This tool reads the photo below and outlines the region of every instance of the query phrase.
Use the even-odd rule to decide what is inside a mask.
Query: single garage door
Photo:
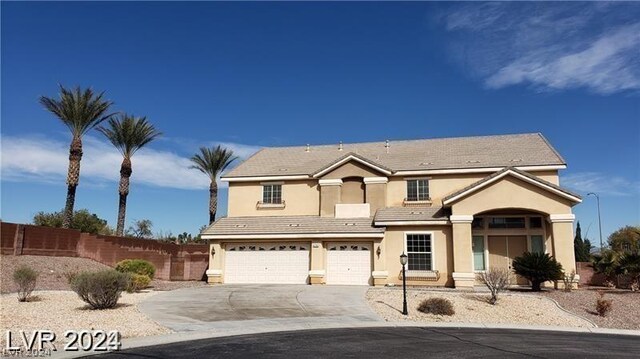
[[[306,284],[309,271],[309,245],[305,243],[243,243],[241,244],[230,244],[226,245],[225,259],[224,282],[237,284],[248,283]]]
[[[326,284],[355,285],[370,285],[372,266],[371,268],[372,245],[369,243],[347,243],[342,242],[338,243],[329,243],[327,247],[327,271]]]

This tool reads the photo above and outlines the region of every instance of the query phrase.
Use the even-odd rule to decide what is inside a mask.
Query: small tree
[[[478,274],[478,280],[485,284],[490,291],[491,297],[489,303],[493,305],[497,302],[498,296],[499,293],[507,289],[510,283],[510,273],[507,269],[501,268],[491,268],[484,272]]]
[[[18,287],[18,302],[26,302],[35,288],[38,274],[35,270],[27,266],[22,266],[14,271],[13,278],[14,281]]]
[[[586,262],[590,261],[591,257],[591,253],[592,245],[588,239],[583,240],[581,234],[581,229],[579,221],[577,224],[575,237],[574,238],[574,248],[575,260],[578,262]]]
[[[563,269],[560,263],[556,261],[553,257],[546,253],[533,252],[525,252],[522,256],[516,257],[513,261],[513,268],[515,273],[529,280],[532,284],[532,291],[541,291],[541,284],[546,281],[552,281],[561,280],[563,277]]]
[[[153,234],[152,231],[152,225],[153,225],[151,221],[147,219],[143,219],[135,221],[133,225],[128,228],[125,234],[130,237],[143,238],[151,238]]]
[[[111,230],[106,220],[102,219],[95,214],[90,212],[86,209],[82,209],[74,212],[71,221],[70,228],[79,230],[86,233],[97,234],[110,234]],[[39,211],[33,218],[33,222],[35,225],[61,228],[64,220],[64,211],[61,211],[55,212],[49,212]]]

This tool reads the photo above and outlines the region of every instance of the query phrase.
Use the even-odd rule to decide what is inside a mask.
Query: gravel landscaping
[[[468,293],[441,291],[409,290],[407,296],[409,315],[405,316],[401,314],[402,304],[402,289],[384,289],[372,288],[367,292],[366,299],[377,314],[388,321],[444,322],[496,324],[512,324],[575,327],[594,327],[588,321],[570,314],[562,310],[552,301],[542,296],[527,294],[519,294],[507,293],[500,295],[497,305],[491,305],[487,302],[489,295],[485,293]],[[421,313],[416,309],[422,300],[437,297],[449,299],[453,302],[455,314],[451,316],[436,315]]]
[[[22,265],[28,265],[39,273],[36,290],[71,290],[64,273],[86,271],[95,271],[107,269],[111,269],[111,267],[87,258],[42,256],[26,255],[17,256],[9,255],[0,255],[0,293],[16,292],[16,288],[12,278],[14,270]],[[165,291],[189,287],[194,287],[206,285],[205,281],[174,281],[156,280],[154,279],[150,286],[155,290]]]
[[[133,294],[123,293],[116,308],[103,310],[91,310],[74,292],[66,291],[36,291],[29,302],[18,302],[16,294],[0,294],[0,321],[3,333],[7,330],[16,331],[20,330],[31,331],[39,329],[50,329],[61,339],[65,330],[118,330],[123,337],[149,336],[170,333],[170,330],[157,324],[138,311],[136,304],[156,294],[156,292],[148,291]],[[0,337],[0,346],[4,348],[5,334]]]
[[[626,290],[607,289],[603,288],[588,287],[583,289],[575,290],[571,292],[557,291],[553,291],[545,292],[544,295],[554,299],[562,306],[566,309],[576,314],[586,318],[596,323],[599,327],[610,328],[640,330],[640,292],[633,292]],[[604,317],[599,316],[595,311],[595,304],[598,297],[597,290],[603,290],[605,294],[605,299],[612,299],[612,310]]]

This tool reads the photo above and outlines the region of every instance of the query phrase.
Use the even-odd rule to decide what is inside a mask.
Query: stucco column
[[[324,262],[324,255],[325,249],[322,241],[314,240],[311,244],[310,260],[309,283],[313,285],[318,284],[325,284],[325,274],[326,274]]]
[[[209,252],[209,268],[206,272],[207,278],[207,282],[211,284],[218,284],[222,283],[222,260],[223,252],[221,244],[219,241],[214,241],[210,243]]]
[[[452,225],[453,241],[454,270],[453,277],[456,288],[469,288],[474,286],[475,280],[475,274],[473,269],[472,236],[472,231],[471,224],[473,219],[473,215],[451,215],[450,218]]]
[[[333,217],[335,214],[335,205],[340,203],[341,197],[341,187],[343,183],[341,179],[319,179],[320,191],[320,215],[324,217]]]
[[[553,246],[553,256],[562,266],[565,273],[568,274],[576,270],[573,236],[573,222],[576,217],[572,214],[550,214],[549,219],[552,228]],[[561,289],[564,285],[563,281],[558,281],[555,286]],[[575,280],[579,282],[579,276],[576,274]]]
[[[373,245],[373,270],[372,274],[374,286],[382,286],[387,284],[388,273],[386,265],[386,253],[385,242],[384,238],[379,238],[374,240]]]
[[[371,216],[375,215],[377,209],[386,207],[386,189],[388,181],[388,177],[366,177],[362,180],[365,184],[366,188],[365,192],[366,196],[366,203],[370,203]]]

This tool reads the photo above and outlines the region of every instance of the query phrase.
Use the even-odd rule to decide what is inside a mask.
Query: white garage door
[[[240,244],[230,244],[226,246],[225,258],[224,283],[257,283],[292,284],[306,284],[309,271],[309,245],[305,243],[244,243]]]
[[[372,253],[371,248],[371,244],[365,243],[343,243],[329,243],[327,247],[327,272],[326,284],[333,284],[356,285],[369,285],[371,276],[371,259]]]

